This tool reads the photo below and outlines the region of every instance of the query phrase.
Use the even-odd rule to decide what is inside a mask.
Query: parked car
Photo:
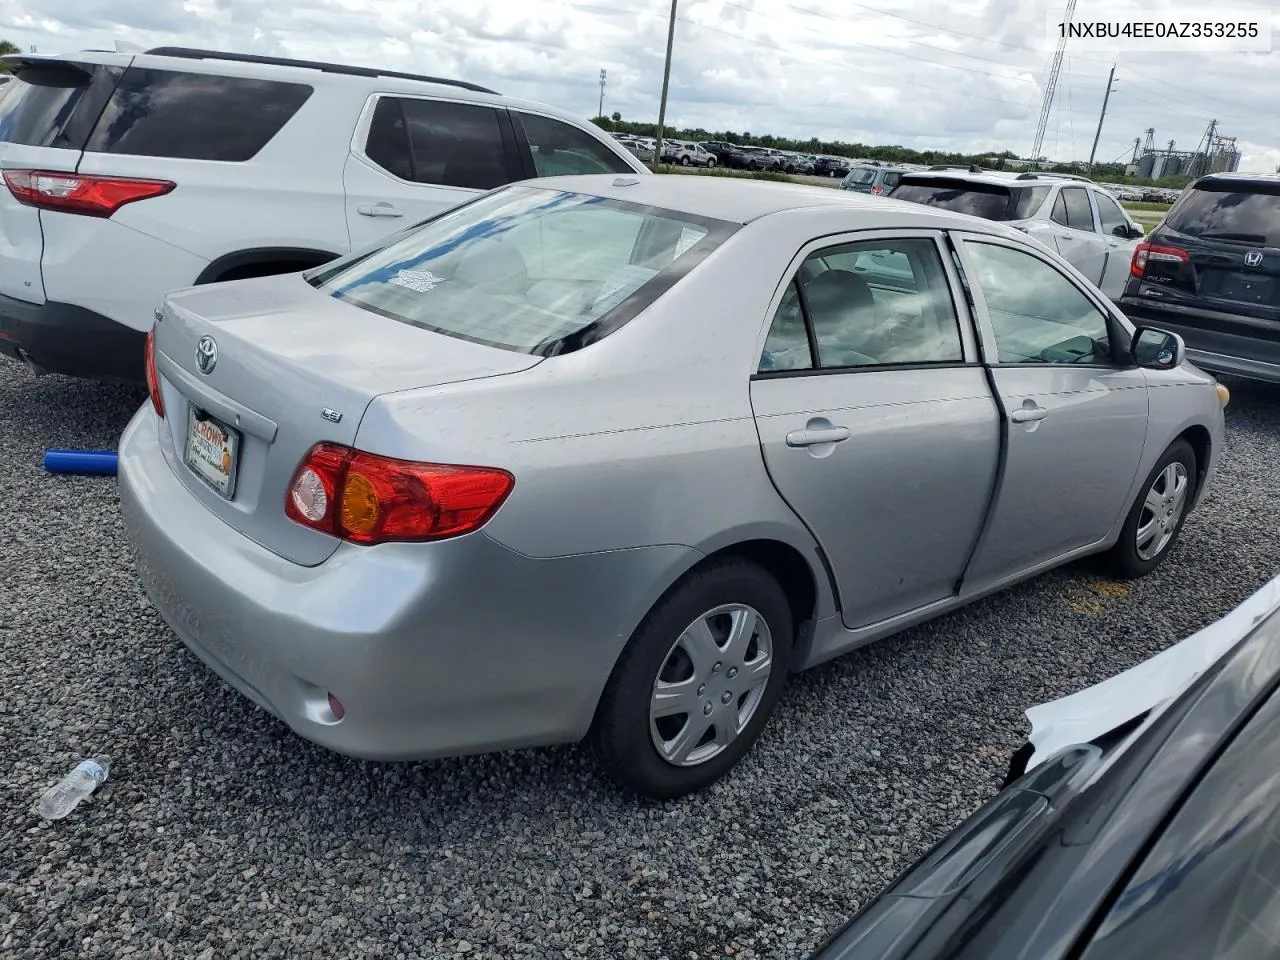
[[[909,172],[906,169],[868,165],[855,165],[841,181],[841,189],[855,192],[882,195],[890,193],[898,184],[903,176]]]
[[[1026,173],[1013,176],[985,170],[960,167],[905,174],[889,196],[1010,224],[1061,254],[1112,299],[1118,298],[1124,290],[1136,244],[1145,234],[1114,198],[1087,179],[1066,175]]]
[[[614,138],[627,150],[643,162],[652,162],[654,158],[654,148],[651,143],[642,138],[628,135],[619,135]]]
[[[1141,576],[1164,560],[1216,467],[1224,427],[1214,379],[1184,363],[1177,337],[1134,327],[1070,264],[1006,225],[825,188],[730,179],[606,175],[512,184],[313,271],[177,291],[166,298],[147,345],[150,396],[119,442],[119,483],[124,523],[148,596],[179,637],[218,674],[302,735],[337,751],[374,759],[430,757],[586,739],[616,780],[650,797],[673,797],[710,784],[735,765],[759,735],[789,675],[1070,560],[1099,553],[1119,576]]]
[[[835,177],[843,177],[847,175],[851,167],[850,161],[846,158],[830,156],[819,156],[815,158],[814,174],[818,176]]]
[[[1274,958],[1280,954],[1276,881],[1280,874],[1280,582],[1278,577],[1221,620],[1125,673],[1070,697],[1029,710],[1031,737],[1011,762],[1009,785],[857,913],[811,960],[1124,960],[1132,958]]]
[[[753,146],[743,146],[738,149],[742,159],[743,168],[752,171],[768,171],[777,169],[779,160],[765,148]]]
[[[1280,225],[1280,175],[1213,174],[1193,183],[1147,238],[1134,250],[1129,278],[1118,304],[1130,317],[1152,318],[1185,338],[1189,354],[1203,369],[1280,383]]]
[[[796,175],[812,175],[814,169],[813,158],[798,154],[785,154],[780,170],[786,173]]]
[[[683,166],[715,167],[717,161],[715,156],[701,145],[683,141],[670,141],[671,146],[669,150],[664,147],[664,154],[666,162]]]
[[[747,147],[722,141],[708,141],[700,144],[703,148],[716,157],[718,165],[732,169],[747,169],[751,159],[746,152]]]
[[[592,172],[647,173],[645,166],[594,125],[549,107],[500,96],[473,84],[364,68],[179,48],[157,48],[143,54],[86,51],[65,57],[17,55],[2,58],[15,75],[0,105],[0,353],[45,372],[142,381],[144,335],[164,292],[191,285],[296,271],[319,264],[501,184],[543,175]]]

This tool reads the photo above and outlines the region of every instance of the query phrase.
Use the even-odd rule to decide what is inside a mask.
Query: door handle
[[[786,442],[789,447],[807,447],[821,444],[842,442],[850,437],[850,429],[841,425],[822,428],[810,428],[788,432]]]
[[[1048,409],[1041,407],[1025,407],[1013,411],[1010,415],[1010,420],[1015,423],[1024,423],[1044,420],[1048,414]]]
[[[388,203],[382,202],[377,204],[360,206],[357,208],[359,214],[370,217],[385,217],[396,218],[404,216],[403,212]]]

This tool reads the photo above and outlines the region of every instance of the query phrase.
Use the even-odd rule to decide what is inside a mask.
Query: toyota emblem
[[[202,374],[207,375],[211,373],[216,366],[218,355],[218,350],[216,342],[211,336],[205,335],[200,338],[196,346],[195,357],[197,367]]]
[[[1263,254],[1259,251],[1250,251],[1245,254],[1244,259],[1245,266],[1256,267],[1260,265],[1263,259]]]

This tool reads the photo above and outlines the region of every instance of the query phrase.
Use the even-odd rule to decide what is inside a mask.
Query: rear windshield
[[[852,184],[866,184],[871,183],[875,180],[877,171],[873,168],[856,168],[846,176],[846,182]]]
[[[937,207],[994,221],[1005,221],[1023,219],[1032,215],[1042,204],[1050,189],[1044,186],[1032,187],[1009,187],[993,184],[983,184],[964,181],[947,181],[911,182],[905,180],[889,195],[894,198]]]
[[[1250,184],[1245,187],[1238,183],[1221,182],[1201,185],[1186,191],[1180,201],[1170,210],[1165,221],[1167,226],[1185,235],[1267,246],[1280,246],[1280,185]]]
[[[120,72],[110,68],[89,66],[82,69],[56,62],[21,66],[18,75],[0,89],[0,141],[28,146],[81,149],[104,95],[109,93]]]
[[[372,250],[345,257],[307,275],[317,289],[368,311],[432,331],[514,351],[543,355],[566,353],[601,339],[643,310],[733,232],[737,225],[671,211],[556,190],[514,187],[497,191],[397,235]]]

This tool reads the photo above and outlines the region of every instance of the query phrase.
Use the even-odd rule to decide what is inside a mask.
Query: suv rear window
[[[877,171],[875,168],[866,167],[864,168],[856,168],[849,173],[846,177],[846,182],[850,184],[859,184],[859,185],[872,183],[876,179]]]
[[[255,156],[297,112],[313,92],[310,85],[246,78],[151,69],[130,68],[126,70],[84,147],[89,152],[216,161],[243,162]]]
[[[892,198],[905,200],[996,221],[1007,221],[1027,218],[1034,214],[1046,197],[1051,188],[1045,186],[1025,187],[1007,187],[1000,185],[941,179],[915,180],[905,179],[889,194]]]
[[[604,337],[644,309],[734,231],[735,225],[667,210],[550,189],[513,187],[491,193],[391,238],[373,250],[347,256],[308,275],[309,281],[323,292],[368,311],[432,331],[496,347],[538,355],[565,354]]]
[[[120,74],[120,69],[101,66],[64,64],[54,61],[18,67],[18,74],[0,89],[0,141],[29,146],[81,149],[104,99]]]
[[[1280,184],[1247,183],[1224,181],[1214,182],[1210,181],[1186,190],[1181,199],[1167,214],[1165,222],[1168,227],[1186,235],[1268,246],[1280,246]]]

